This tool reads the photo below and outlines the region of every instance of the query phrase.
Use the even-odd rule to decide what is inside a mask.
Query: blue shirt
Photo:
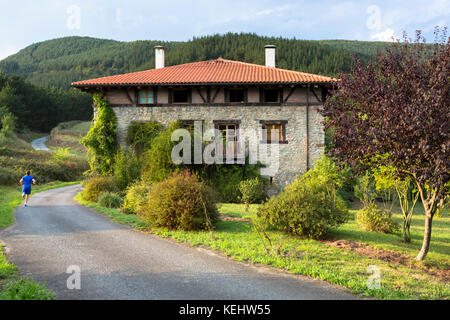
[[[32,180],[34,180],[34,178],[32,176],[28,175],[23,177],[22,176],[23,182],[25,187],[31,187]]]

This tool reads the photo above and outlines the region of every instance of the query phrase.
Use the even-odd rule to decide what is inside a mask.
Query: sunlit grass
[[[352,251],[329,246],[319,241],[302,239],[274,231],[266,232],[272,242],[272,246],[253,227],[251,223],[236,221],[219,221],[214,232],[206,231],[191,232],[156,229],[151,231],[162,237],[169,237],[193,246],[205,246],[218,251],[236,260],[248,263],[265,265],[287,270],[292,273],[306,275],[348,288],[356,294],[384,299],[450,299],[450,285],[422,270],[384,261],[369,258]],[[415,242],[410,245],[403,244],[399,235],[390,235],[376,234],[360,230],[352,218],[348,223],[332,233],[333,237],[341,239],[356,240],[381,248],[385,246],[400,252],[404,252],[413,256],[419,248]],[[78,194],[77,200],[120,223],[124,223],[139,228],[146,228],[137,216],[123,214],[120,210],[103,208],[96,204],[84,202]],[[435,245],[432,249],[438,249],[430,253],[431,259],[427,262],[437,268],[442,268],[448,260],[448,252],[449,244],[448,237],[444,235],[438,244],[442,247]],[[235,217],[250,218],[256,214],[258,205],[252,205],[247,213],[244,209],[244,205],[236,204],[220,204],[219,209],[220,213]],[[370,274],[367,268],[372,265],[377,266],[381,273],[381,289],[369,289],[367,284]],[[437,238],[441,236],[440,232],[449,234],[450,226],[449,218],[437,218],[437,224],[439,229]],[[420,233],[420,225],[424,217],[418,214],[414,223],[414,237]],[[401,217],[396,213],[396,219]]]

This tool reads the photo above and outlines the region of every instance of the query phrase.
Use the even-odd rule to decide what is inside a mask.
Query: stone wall
[[[204,120],[205,129],[214,129],[214,120],[240,120],[239,130],[253,129],[261,135],[261,125],[260,120],[286,120],[286,136],[287,144],[279,144],[279,170],[273,176],[273,182],[278,186],[283,187],[297,176],[307,171],[306,138],[306,105],[292,106],[208,106],[201,105],[179,106],[147,107],[126,105],[120,106],[114,105],[113,109],[118,119],[118,136],[119,144],[126,148],[126,139],[128,126],[133,122],[157,121],[166,125],[176,120]],[[309,160],[311,165],[319,158],[324,149],[324,131],[321,123],[322,117],[317,111],[317,107],[309,106]],[[258,141],[262,140],[260,135]]]

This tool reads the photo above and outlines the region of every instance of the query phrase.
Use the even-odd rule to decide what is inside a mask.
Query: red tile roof
[[[270,83],[330,83],[337,80],[333,78],[294,71],[229,60],[218,58],[219,59],[184,64],[149,70],[82,81],[72,83],[73,87],[105,86],[144,85],[179,85],[217,84],[247,84]]]

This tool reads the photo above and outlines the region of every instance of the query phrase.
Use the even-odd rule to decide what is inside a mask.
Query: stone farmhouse
[[[194,121],[202,121],[204,130],[215,128],[221,131],[228,141],[236,139],[236,131],[252,129],[259,133],[258,140],[262,143],[272,144],[275,140],[279,148],[279,168],[276,173],[269,177],[271,182],[281,187],[292,181],[295,177],[306,172],[320,156],[324,149],[324,132],[321,115],[317,111],[318,107],[323,104],[330,88],[336,79],[318,75],[276,68],[275,61],[276,46],[265,46],[266,65],[264,66],[219,58],[214,60],[203,61],[164,67],[165,48],[160,46],[155,47],[155,69],[76,82],[72,86],[88,93],[100,93],[110,104],[118,119],[118,143],[126,148],[127,127],[134,122],[157,121],[166,125],[174,121],[180,121],[190,127]],[[276,132],[278,139],[271,138]]]

